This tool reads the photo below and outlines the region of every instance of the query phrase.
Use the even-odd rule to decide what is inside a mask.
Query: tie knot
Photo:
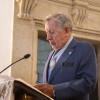
[[[55,50],[54,53],[53,57],[54,56],[59,52],[59,51],[60,50]]]

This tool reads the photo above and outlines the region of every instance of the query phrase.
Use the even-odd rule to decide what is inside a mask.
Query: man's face
[[[65,45],[69,38],[69,35],[66,30],[59,27],[58,27],[54,21],[51,20],[45,23],[45,30],[47,35],[47,39],[49,42],[51,46],[54,50],[58,50],[62,48],[63,48],[64,44]]]

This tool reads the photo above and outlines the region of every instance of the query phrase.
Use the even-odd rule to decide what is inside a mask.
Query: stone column
[[[33,41],[32,42],[33,46],[32,50],[33,50],[32,52],[33,56],[32,54],[33,58],[32,56],[33,65],[31,69],[32,74],[31,78],[32,82],[32,84],[35,84],[37,79],[37,51],[38,47],[37,49],[38,45],[38,31],[36,27],[35,22],[33,19],[31,22],[32,28],[33,34],[32,32],[33,36]]]
[[[28,5],[30,4],[24,1],[26,1],[28,0],[17,0],[19,2],[15,2],[14,16],[13,31],[13,39],[12,58],[12,62],[13,62],[23,57],[24,55],[29,53],[31,56],[30,58],[26,59],[23,60],[19,62],[12,66],[11,71],[11,76],[15,78],[20,78],[25,81],[32,85],[35,84],[36,78],[36,73],[37,57],[37,30],[36,30],[34,22],[30,14],[31,14],[29,9],[33,8],[32,7],[32,5]],[[27,1],[30,2],[33,4],[33,2],[34,0],[29,0]],[[18,9],[19,7],[19,11]]]

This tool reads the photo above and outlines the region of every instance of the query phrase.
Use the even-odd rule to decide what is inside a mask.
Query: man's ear
[[[69,30],[66,26],[65,31],[67,35],[69,32]]]
[[[69,30],[66,26],[65,31],[67,33],[69,33]]]

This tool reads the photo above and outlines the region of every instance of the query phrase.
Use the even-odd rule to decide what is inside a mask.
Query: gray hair
[[[57,25],[58,26],[61,28],[66,28],[66,27],[70,30],[68,31],[72,31],[73,26],[71,20],[68,18],[69,17],[64,14],[60,13],[56,13],[51,15],[50,15],[46,17],[44,21],[46,22],[51,20],[55,21],[55,22]]]

